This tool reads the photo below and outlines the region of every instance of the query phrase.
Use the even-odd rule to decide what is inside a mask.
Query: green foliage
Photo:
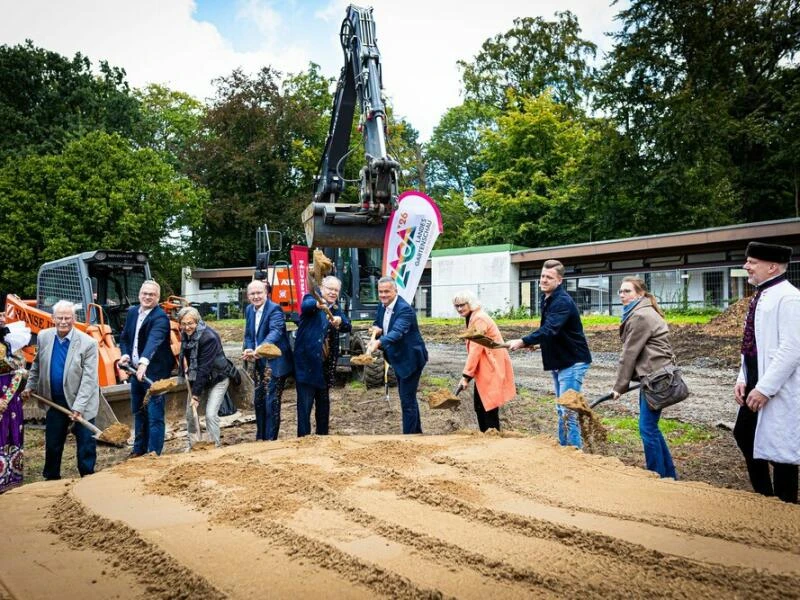
[[[576,16],[568,11],[555,13],[557,20],[547,21],[539,17],[516,18],[512,29],[485,41],[473,62],[458,61],[458,65],[463,71],[463,77],[465,98],[502,109],[516,98],[537,96],[550,89],[555,100],[561,104],[576,107],[584,100],[591,89],[594,71],[586,62],[596,55],[596,45],[580,37],[581,30]]]
[[[0,209],[5,216],[0,225],[0,244],[9,249],[2,273],[2,288],[29,296],[34,293],[36,272],[41,263],[96,248],[143,250],[150,253],[152,265],[158,279],[179,289],[179,270],[167,272],[161,268],[162,262],[180,253],[180,241],[165,242],[172,232],[195,224],[204,194],[181,176],[153,150],[137,149],[118,135],[95,132],[69,143],[61,154],[45,156],[30,155],[19,158],[10,158],[0,170]]]
[[[93,72],[91,61],[78,52],[71,60],[54,52],[35,47],[29,39],[24,45],[0,46],[0,164],[10,156],[30,153],[51,154],[60,152],[67,144],[91,131],[99,130],[118,133],[124,137],[130,137],[140,117],[138,101],[129,93],[124,70],[110,66],[104,61],[99,62],[99,73]]]
[[[659,421],[659,428],[664,435],[670,447],[678,447],[713,439],[714,433],[709,428],[662,417]],[[602,417],[602,422],[608,431],[608,439],[609,443],[631,446],[636,446],[641,443],[638,428],[638,416],[633,417]]]
[[[422,378],[422,382],[426,385],[436,387],[445,387],[453,385],[453,381],[447,377],[443,377],[427,375]]]
[[[530,307],[523,305],[516,307],[509,307],[504,310],[500,310],[490,311],[490,316],[497,322],[501,321],[524,320],[530,319],[531,315]]]
[[[531,246],[542,246],[573,241],[582,235],[583,225],[580,206],[574,203],[574,198],[582,194],[581,163],[595,141],[596,134],[575,117],[575,112],[555,102],[548,93],[534,98],[518,98],[519,107],[511,108],[497,120],[497,128],[485,134],[485,146],[481,155],[488,169],[477,181],[473,199],[476,209],[465,223],[465,235],[472,244],[510,243]]]

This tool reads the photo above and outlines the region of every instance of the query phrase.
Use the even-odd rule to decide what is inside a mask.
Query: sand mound
[[[12,597],[60,597],[251,598],[268,589],[273,597],[411,598],[652,597],[785,597],[800,589],[800,509],[774,500],[689,482],[662,481],[646,471],[622,466],[618,461],[563,448],[546,439],[478,435],[317,437],[238,445],[215,450],[126,462],[74,483],[48,482],[26,486],[0,496],[0,527],[14,543],[0,581]]]

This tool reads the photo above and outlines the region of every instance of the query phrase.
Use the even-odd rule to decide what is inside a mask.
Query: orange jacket
[[[503,405],[516,395],[516,390],[512,365],[508,350],[502,348],[496,349],[490,349],[468,340],[466,344],[468,355],[463,374],[473,378],[478,389],[483,406],[488,411]],[[483,310],[479,309],[472,312],[468,326],[481,332],[496,342],[503,343],[503,339],[495,322]]]

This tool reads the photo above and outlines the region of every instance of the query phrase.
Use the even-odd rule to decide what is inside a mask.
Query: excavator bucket
[[[313,202],[303,211],[302,218],[308,246],[312,246],[331,248],[382,248],[384,243],[384,236],[388,215],[377,216],[363,212],[361,206],[353,204],[323,203]]]

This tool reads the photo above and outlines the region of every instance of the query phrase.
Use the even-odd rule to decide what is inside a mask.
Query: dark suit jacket
[[[297,331],[294,350],[295,366],[295,378],[297,382],[310,385],[320,389],[328,387],[323,370],[323,342],[328,333],[330,324],[325,313],[317,307],[317,302],[312,294],[307,294],[303,298],[299,325]],[[342,317],[342,322],[339,328],[339,332],[348,332],[352,329],[350,321],[339,307],[331,309],[332,315]],[[332,349],[334,357],[338,356],[338,342]]]
[[[202,332],[198,340],[195,381],[191,381],[192,394],[199,397],[205,390],[209,389],[226,378],[225,374],[214,367],[220,360],[224,362],[225,356],[219,333],[207,326]],[[178,373],[184,375],[188,370],[191,352],[186,350],[185,345],[187,341],[185,334],[181,335],[181,347],[178,364]]]
[[[262,372],[268,362],[272,372],[272,376],[279,377],[290,374],[293,369],[292,353],[286,328],[284,315],[279,305],[268,299],[264,306],[261,320],[259,324],[259,330],[255,332],[255,307],[249,304],[246,308],[246,318],[243,349],[249,349],[253,350],[262,343],[273,343],[281,350],[282,356],[272,359],[258,359],[257,366]]]
[[[403,378],[408,377],[416,371],[422,369],[428,360],[427,350],[419,330],[415,311],[403,298],[398,296],[393,312],[390,318],[388,331],[384,331],[379,339],[386,358],[393,368],[397,376]],[[382,329],[384,316],[386,311],[385,307],[382,305],[378,308],[374,325]]]
[[[138,354],[140,358],[147,358],[149,362],[145,375],[153,381],[169,377],[175,365],[175,360],[170,345],[170,325],[168,316],[160,306],[155,306],[144,320],[139,331],[138,342]],[[133,343],[135,337],[139,306],[134,304],[128,311],[124,328],[120,337],[120,345],[122,353],[132,357]]]

